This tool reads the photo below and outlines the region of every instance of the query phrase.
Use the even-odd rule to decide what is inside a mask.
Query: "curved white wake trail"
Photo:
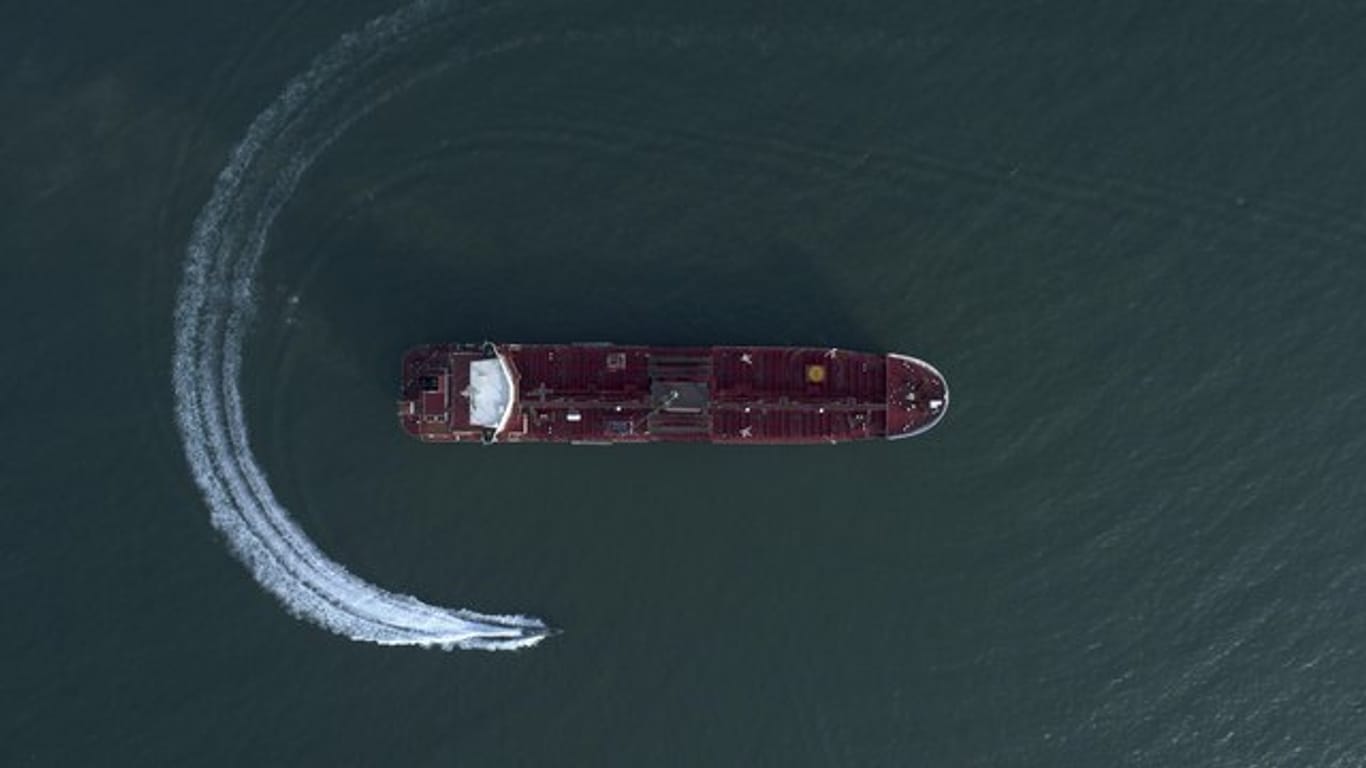
[[[389,592],[358,578],[320,551],[295,523],[275,497],[250,447],[239,386],[243,340],[255,306],[253,282],[270,226],[310,165],[347,127],[390,95],[374,94],[339,121],[313,120],[331,100],[365,97],[356,76],[382,63],[387,55],[450,9],[443,3],[420,2],[372,22],[357,33],[347,35],[286,86],[281,95],[255,119],[218,178],[211,197],[194,224],[175,314],[174,391],[178,427],[195,480],[211,510],[211,519],[263,587],[279,598],[290,612],[354,640],[389,645],[437,646],[499,650],[532,646],[550,633],[542,621],[531,617],[490,615],[429,605],[410,596]],[[325,126],[309,134],[309,125]]]

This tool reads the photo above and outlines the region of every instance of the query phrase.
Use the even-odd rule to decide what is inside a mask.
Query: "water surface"
[[[1351,4],[969,5],[954,3],[799,5],[540,3],[437,9],[434,26],[388,54],[299,130],[309,136],[358,116],[302,176],[267,233],[240,385],[251,445],[275,495],[319,548],[363,579],[439,605],[542,616],[565,634],[519,653],[445,652],[359,644],[288,615],[231,553],[194,481],[176,428],[172,376],[173,314],[190,236],[234,147],[287,84],[342,35],[397,5],[302,3],[223,7],[42,5],[1,30],[0,231],[6,328],[0,466],[0,573],[7,598],[4,764],[839,765],[1356,765],[1366,758],[1362,713],[1363,481],[1363,245],[1363,20]],[[954,387],[953,412],[923,439],[833,448],[443,448],[410,442],[394,426],[397,361],[413,342],[483,340],[816,344],[905,351],[935,362]],[[279,145],[261,172],[274,179],[307,145]]]

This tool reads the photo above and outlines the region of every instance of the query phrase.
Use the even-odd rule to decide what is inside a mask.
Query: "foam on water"
[[[491,615],[430,605],[410,596],[390,592],[356,577],[317,548],[275,497],[250,447],[240,388],[243,342],[255,308],[254,280],[271,225],[314,160],[349,126],[389,96],[380,92],[338,117],[323,112],[335,102],[365,92],[360,76],[384,61],[385,54],[402,49],[415,34],[452,9],[447,3],[417,2],[345,36],[287,85],[279,97],[255,118],[219,176],[210,199],[194,223],[176,309],[173,378],[177,423],[193,476],[211,510],[211,519],[258,581],[293,614],[354,640],[381,644],[505,650],[532,646],[549,634],[543,621],[520,615]]]

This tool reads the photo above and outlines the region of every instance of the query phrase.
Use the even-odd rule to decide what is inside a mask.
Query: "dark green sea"
[[[1006,3],[452,2],[5,3],[0,16],[0,596],[0,766],[1366,766],[1366,7],[1356,0]],[[828,345],[920,355],[946,374],[954,405],[936,430],[910,441],[812,448],[429,446],[405,438],[394,421],[399,355],[416,342],[501,341]],[[438,638],[447,608],[536,617],[564,631],[532,648],[506,652],[375,645]]]

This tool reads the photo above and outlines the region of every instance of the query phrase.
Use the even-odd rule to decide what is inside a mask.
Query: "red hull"
[[[441,344],[413,348],[404,357],[399,419],[406,433],[427,442],[574,442],[578,443],[705,442],[748,444],[792,444],[833,443],[874,438],[896,439],[922,433],[941,420],[949,404],[945,379],[931,365],[907,356],[871,354],[837,349],[769,347],[664,348],[608,345]]]

